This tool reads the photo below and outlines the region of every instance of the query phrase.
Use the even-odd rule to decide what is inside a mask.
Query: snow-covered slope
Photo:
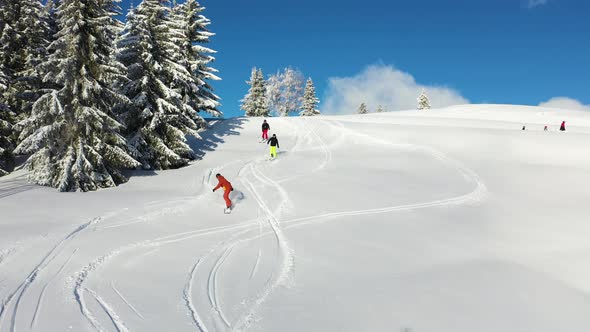
[[[192,166],[172,171],[139,173],[121,187],[90,193],[62,193],[26,184],[22,170],[0,179],[0,331],[402,331],[423,332],[589,331],[590,327],[590,189],[590,113],[528,107],[491,105],[467,105],[438,110],[306,118],[270,118],[269,122],[280,143],[278,160],[267,161],[267,146],[258,142],[261,119],[231,119],[217,122],[196,146],[207,152]],[[221,192],[211,193],[218,171],[234,184],[235,210],[226,216]],[[567,121],[568,132],[556,131],[562,120]]]

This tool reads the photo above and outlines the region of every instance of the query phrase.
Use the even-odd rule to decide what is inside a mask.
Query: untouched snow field
[[[267,145],[258,143],[262,118],[218,120],[195,146],[205,151],[201,160],[183,169],[158,172],[138,172],[126,185],[91,193],[63,193],[27,184],[22,170],[0,179],[0,331],[351,331],[448,332],[590,331],[590,113],[501,105],[467,105],[438,110],[308,118],[270,118],[271,133],[277,133],[280,143],[278,160],[267,161]],[[234,184],[235,210],[229,215],[223,214],[222,191],[211,192],[218,171]],[[561,120],[567,120],[568,132],[557,132]]]

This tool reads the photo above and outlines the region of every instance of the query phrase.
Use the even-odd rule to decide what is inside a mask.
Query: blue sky
[[[239,101],[247,91],[246,81],[253,66],[261,67],[266,75],[286,66],[293,66],[314,79],[319,99],[338,100],[339,95],[351,91],[361,94],[376,87],[390,86],[394,89],[404,89],[405,85],[394,80],[414,80],[417,87],[448,87],[455,94],[473,103],[504,103],[537,105],[554,97],[568,97],[590,105],[590,0],[417,0],[413,1],[379,0],[304,0],[292,1],[270,0],[202,0],[201,4],[207,7],[204,13],[212,22],[210,28],[216,35],[209,46],[218,51],[215,66],[223,80],[214,84],[215,91],[222,97],[222,109],[226,117],[241,115]],[[390,74],[367,74],[368,67],[375,71],[383,70]],[[343,85],[363,84],[363,89]],[[394,94],[400,98],[411,98],[400,93]],[[123,0],[123,8],[127,8],[130,1]],[[390,109],[397,108],[393,101]]]

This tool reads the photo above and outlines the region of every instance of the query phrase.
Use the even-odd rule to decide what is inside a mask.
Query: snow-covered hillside
[[[200,161],[180,170],[135,173],[127,185],[88,193],[60,193],[53,189],[28,185],[21,170],[0,179],[0,331],[432,331],[436,332],[585,331],[590,330],[590,113],[527,107],[492,105],[468,105],[439,110],[302,118],[270,118],[271,133],[276,133],[280,142],[278,160],[267,161],[267,146],[258,142],[262,118],[219,120],[195,146],[206,152]],[[235,211],[226,216],[221,192],[212,193],[218,171],[234,184]],[[568,131],[556,130],[563,119]]]

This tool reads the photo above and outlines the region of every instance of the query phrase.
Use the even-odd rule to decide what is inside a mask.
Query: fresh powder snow
[[[87,193],[63,192],[27,183],[22,169],[0,178],[0,331],[336,331],[463,332],[554,331],[587,332],[590,328],[590,205],[590,113],[534,107],[501,105],[469,105],[423,111],[384,112],[360,115],[267,118],[281,143],[277,159],[269,160],[269,146],[259,143],[262,117],[214,120],[199,140],[188,140],[194,151],[206,151],[187,167],[175,170],[131,172],[127,184]],[[218,172],[232,183],[233,213],[225,215],[222,191],[212,192]],[[567,131],[558,131],[561,121],[566,121]]]

